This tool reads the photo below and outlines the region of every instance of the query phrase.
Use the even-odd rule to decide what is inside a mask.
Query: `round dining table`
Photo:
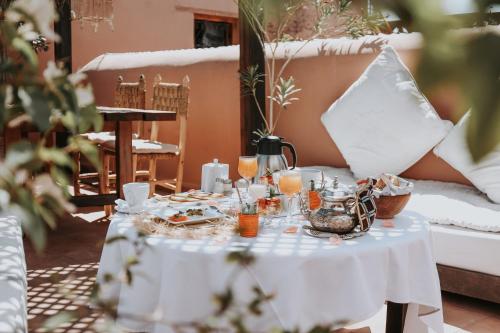
[[[138,216],[122,214],[114,215],[108,230],[107,239],[126,239],[105,244],[96,280],[102,285],[102,298],[117,300],[119,325],[133,332],[170,332],[173,324],[206,321],[217,309],[213,296],[224,292],[230,283],[236,304],[246,304],[254,298],[253,286],[258,286],[264,293],[275,295],[270,301],[263,304],[261,316],[247,316],[245,323],[252,332],[268,332],[273,328],[307,331],[317,325],[335,325],[339,327],[365,320],[377,313],[386,304],[405,304],[404,332],[443,332],[442,304],[439,279],[432,251],[429,226],[417,212],[405,211],[390,221],[376,220],[369,231],[361,237],[340,241],[336,238],[315,238],[308,235],[299,227],[296,232],[278,222],[271,226],[262,227],[257,238],[243,238],[236,235],[224,238],[176,239],[161,235],[147,236],[143,239],[147,246],[140,249],[139,263],[131,267],[133,279],[130,285],[122,283],[106,283],[110,275],[123,276],[124,267],[130,258],[137,254],[137,247],[132,244],[139,236],[133,220]],[[227,261],[227,254],[236,251],[247,251],[255,257],[255,262],[249,266],[241,267]],[[234,272],[239,269],[236,279]]]

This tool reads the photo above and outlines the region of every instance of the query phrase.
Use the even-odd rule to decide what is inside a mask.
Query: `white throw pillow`
[[[453,123],[441,119],[427,99],[419,90],[415,81],[392,47],[387,45],[356,82],[322,115],[321,121],[336,144],[357,178],[376,177],[383,173],[390,173],[398,175],[413,165],[443,139],[452,127]]]
[[[435,154],[444,160],[454,168],[459,171],[477,187],[481,191],[485,193],[493,202],[500,204],[500,145],[492,152],[485,157],[478,163],[474,163],[471,156],[466,143],[466,133],[467,125],[470,115],[469,111],[452,130],[449,134],[434,150]]]

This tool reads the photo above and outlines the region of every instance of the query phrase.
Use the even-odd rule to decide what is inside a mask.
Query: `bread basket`
[[[376,218],[381,219],[391,219],[402,211],[408,202],[411,196],[411,192],[407,194],[397,195],[382,195],[378,198],[374,198],[377,209]]]
[[[377,208],[376,218],[381,219],[392,219],[404,209],[408,202],[411,196],[411,192],[413,188],[413,184],[405,179],[389,174],[382,174],[378,179],[375,185],[376,192],[378,192],[374,200]]]

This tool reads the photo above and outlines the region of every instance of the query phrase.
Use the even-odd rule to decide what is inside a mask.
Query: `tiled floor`
[[[86,332],[93,332],[92,327],[98,320],[99,314],[91,311],[86,305],[93,284],[108,223],[103,217],[100,209],[88,209],[60,222],[56,231],[52,232],[49,237],[49,245],[44,254],[40,256],[35,253],[31,247],[28,240],[25,240],[25,246],[28,270],[28,309],[30,332],[43,332],[42,325],[47,318],[62,310],[76,311],[81,319],[61,327],[55,332],[81,333]],[[500,305],[476,300],[460,296],[443,293],[444,315],[446,326],[445,333],[460,332],[483,333],[500,333]],[[384,333],[385,317],[385,309],[381,309],[380,313],[364,322],[339,332],[346,333],[351,332],[362,333]],[[63,296],[69,293],[73,297],[70,301]]]

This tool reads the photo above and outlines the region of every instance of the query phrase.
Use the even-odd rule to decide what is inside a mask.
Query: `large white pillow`
[[[444,160],[454,168],[459,171],[477,187],[481,191],[485,193],[494,202],[500,204],[500,144],[494,151],[490,153],[478,163],[474,163],[471,156],[466,143],[466,132],[467,126],[470,116],[470,112],[467,112],[449,134],[434,150],[435,154]]]
[[[419,90],[415,81],[392,47],[387,45],[356,82],[322,115],[321,121],[336,144],[357,178],[376,177],[383,173],[400,174],[414,164],[442,140],[453,126],[451,122],[442,120],[423,94]]]

